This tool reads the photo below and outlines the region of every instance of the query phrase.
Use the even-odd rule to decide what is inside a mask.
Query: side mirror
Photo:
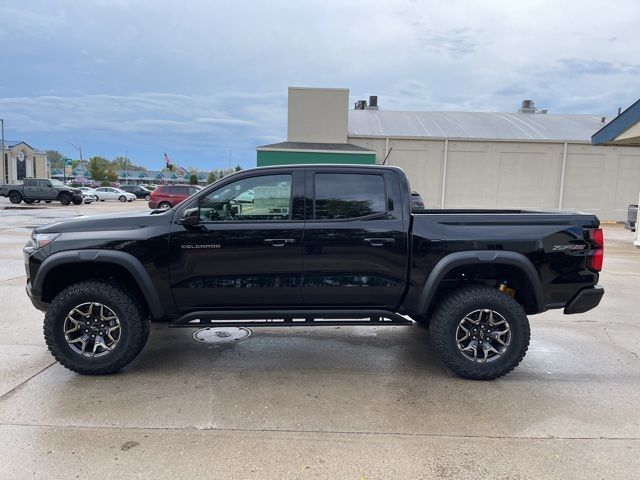
[[[197,226],[200,222],[200,213],[199,208],[191,208],[182,212],[182,213],[178,221],[178,223],[187,227]]]

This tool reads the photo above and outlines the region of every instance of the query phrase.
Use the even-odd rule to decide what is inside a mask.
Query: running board
[[[259,310],[227,311],[200,311],[186,314],[170,323],[169,327],[195,327],[212,326],[227,327],[232,326],[255,327],[288,327],[311,326],[346,326],[363,325],[368,326],[399,325],[408,326],[414,323],[394,312],[383,310],[368,309],[366,310],[295,310],[279,311]]]

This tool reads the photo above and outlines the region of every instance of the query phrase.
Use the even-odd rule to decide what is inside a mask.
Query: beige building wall
[[[47,164],[46,156],[44,153],[34,149],[25,143],[20,143],[10,147],[6,145],[4,151],[7,161],[4,160],[0,153],[0,183],[14,183],[20,181],[24,178],[49,178],[49,171]],[[5,165],[9,167],[5,171]]]
[[[568,149],[563,206],[568,209],[579,209],[583,211],[596,213],[601,220],[610,220],[621,221],[626,220],[628,204],[636,202],[640,189],[640,148],[634,147],[574,145],[569,145]]]
[[[563,143],[456,141],[448,140],[445,171],[445,140],[394,139],[349,137],[349,143],[375,150],[378,163],[382,162],[388,150],[392,148],[386,164],[401,167],[407,173],[412,189],[420,193],[427,208],[493,208],[562,209],[579,210],[597,214],[602,221],[626,221],[627,205],[636,201],[640,190],[640,149],[633,147],[594,146],[586,144],[567,144],[565,158]],[[564,182],[562,179],[564,158]]]
[[[288,87],[288,118],[287,141],[295,142],[346,143],[349,101],[349,90],[345,89]]]

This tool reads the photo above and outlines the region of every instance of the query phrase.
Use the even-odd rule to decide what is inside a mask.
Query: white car
[[[78,189],[82,191],[83,198],[91,197],[91,199],[96,201],[100,199],[99,198],[95,189],[88,187],[77,187]]]
[[[114,200],[118,200],[122,202],[128,201],[130,202],[135,200],[137,198],[134,194],[112,187],[100,187],[95,189],[96,195],[99,201]]]

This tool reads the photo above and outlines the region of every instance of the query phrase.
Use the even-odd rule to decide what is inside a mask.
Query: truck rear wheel
[[[14,192],[16,191],[9,193],[9,199],[12,204],[17,204],[21,203],[22,199],[22,195],[18,192]]]
[[[70,204],[71,200],[71,198],[69,194],[65,193],[61,193],[58,198],[61,204],[65,206]]]
[[[102,281],[84,281],[70,286],[59,293],[50,304],[44,319],[44,335],[47,346],[55,359],[68,369],[81,374],[94,375],[115,373],[127,365],[140,353],[148,338],[149,332],[149,322],[144,307],[139,300],[125,291],[120,285]]]
[[[437,307],[430,324],[430,335],[435,352],[447,367],[463,378],[482,380],[496,379],[510,372],[521,362],[528,348],[530,337],[530,329],[527,317],[521,305],[512,298],[494,288],[483,286],[473,286],[459,289],[447,296]]]

